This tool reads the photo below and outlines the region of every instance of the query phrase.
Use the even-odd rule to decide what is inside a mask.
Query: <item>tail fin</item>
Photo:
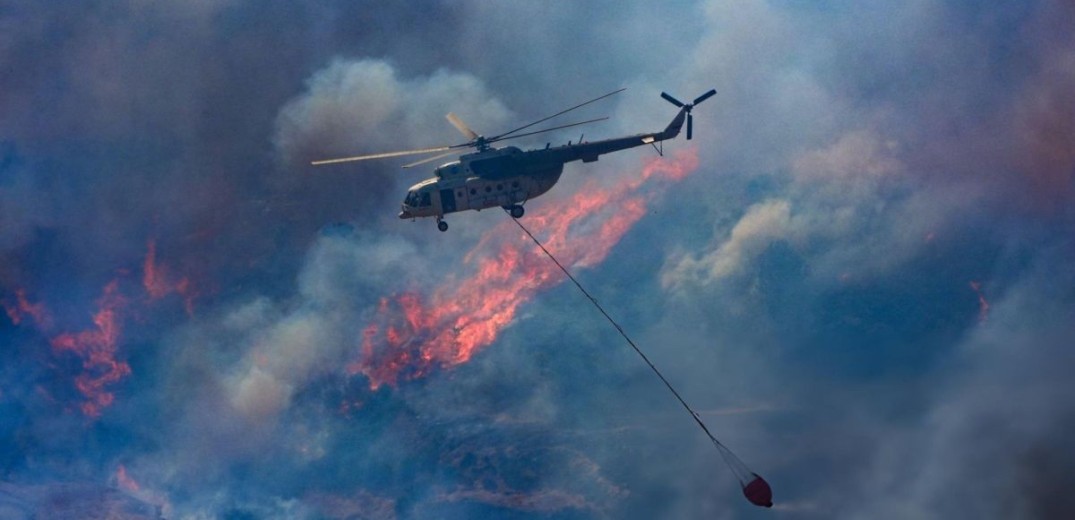
[[[717,93],[714,88],[694,99],[691,103],[683,103],[667,93],[662,92],[661,97],[680,108],[680,110],[672,121],[661,134],[661,139],[670,139],[676,137],[682,128],[684,121],[687,123],[687,139],[691,140],[693,132],[693,119],[690,113],[693,107]]]
[[[660,140],[672,139],[679,135],[688,114],[689,108],[685,107],[680,109],[680,110],[675,117],[660,134]]]

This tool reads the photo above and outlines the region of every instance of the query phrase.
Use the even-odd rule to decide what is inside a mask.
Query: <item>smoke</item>
[[[560,271],[526,242],[506,242],[499,238],[515,232],[509,223],[503,223],[485,234],[477,247],[464,257],[474,265],[473,274],[462,279],[450,277],[429,294],[411,292],[380,300],[377,320],[363,330],[360,358],[348,369],[353,373],[364,373],[373,388],[425,375],[436,366],[447,367],[466,362],[481,349],[495,341],[500,331],[512,324],[520,307],[540,292],[564,280]],[[653,176],[658,180],[681,180],[698,166],[695,151],[689,151],[669,162],[653,160],[645,165],[639,177],[610,189],[601,188],[594,183],[587,184],[560,205],[545,206],[526,219],[538,236],[545,237],[548,249],[568,267],[591,267],[602,262],[627,231],[645,214],[648,196],[636,193]]]
[[[710,447],[602,321],[580,310],[557,275],[499,212],[454,214],[449,234],[395,218],[403,188],[422,177],[390,161],[312,168],[309,160],[464,141],[442,116],[452,110],[479,133],[491,134],[548,115],[589,95],[629,86],[608,112],[615,124],[585,129],[587,140],[660,128],[674,110],[656,96],[661,89],[685,99],[716,86],[719,94],[694,111],[697,158],[677,154],[639,168],[640,149],[569,167],[556,190],[528,204],[524,221],[600,298],[695,408],[744,411],[711,418],[716,434],[772,483],[783,515],[807,518],[970,516],[1024,518],[1071,516],[1070,359],[1063,348],[1072,331],[1070,259],[1075,170],[1072,96],[1075,11],[1064,1],[963,5],[921,0],[900,6],[685,1],[654,5],[531,6],[453,1],[373,8],[353,1],[312,5],[254,2],[18,4],[0,13],[0,341],[7,362],[0,366],[0,515],[165,517],[745,517],[747,507]],[[551,133],[537,145],[578,137]]]
[[[731,231],[730,238],[704,257],[696,259],[691,257],[681,258],[676,265],[668,267],[662,277],[663,284],[674,288],[687,284],[699,283],[708,284],[735,273],[766,249],[772,241],[784,238],[790,232],[789,203],[783,200],[765,202],[752,206]]]
[[[507,109],[487,91],[478,79],[468,74],[439,70],[430,76],[403,81],[398,78],[394,67],[381,60],[352,61],[336,60],[308,81],[308,92],[284,106],[278,119],[275,143],[278,152],[289,166],[296,167],[309,160],[378,150],[420,148],[466,141],[465,137],[428,131],[446,126],[441,112],[452,106],[475,128],[495,129],[504,126],[509,115]],[[429,140],[436,135],[442,135],[443,143]]]
[[[1062,432],[1070,427],[1074,409],[1069,379],[1063,375],[1073,360],[1067,345],[1071,330],[1072,283],[1059,258],[1071,252],[1068,247],[1046,251],[1030,270],[990,307],[989,319],[972,329],[955,353],[956,374],[938,373],[930,383],[936,386],[928,410],[916,425],[902,427],[897,433],[879,433],[877,456],[866,472],[862,490],[879,498],[871,503],[843,507],[851,516],[864,515],[885,517],[960,514],[1022,518],[1049,518],[1070,515],[1074,505],[1055,487],[1073,481],[1070,463],[1072,445]],[[1048,459],[1041,457],[1044,452],[1055,454]]]

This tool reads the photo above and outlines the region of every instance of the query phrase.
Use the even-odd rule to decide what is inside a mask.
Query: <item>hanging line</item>
[[[542,244],[518,219],[511,218],[530,238],[555,264],[591,302],[614,327],[625,340],[661,380],[715,445],[722,457],[739,481],[741,486],[745,486],[757,476],[748,467],[714,436],[700,418],[699,414],[694,411],[615,320],[611,317],[599,303],[581,284]]]

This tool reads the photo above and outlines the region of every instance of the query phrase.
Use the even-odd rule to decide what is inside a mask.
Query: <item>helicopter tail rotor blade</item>
[[[661,97],[678,107],[683,107],[686,105],[672,96],[662,91]]]
[[[711,90],[703,94],[695,99],[691,104],[692,106],[698,104],[707,99],[711,97],[717,93],[716,89],[711,89]]]
[[[717,93],[716,89],[712,89],[696,98],[690,103],[685,104],[672,96],[664,92],[661,93],[661,97],[680,108],[679,112],[663,133],[667,138],[675,137],[679,132],[684,122],[686,123],[686,139],[690,141],[693,137],[693,116],[691,113],[692,109],[698,104],[713,96]]]
[[[471,129],[457,116],[453,113],[449,113],[445,116],[452,125],[471,140],[475,140],[480,136]]]

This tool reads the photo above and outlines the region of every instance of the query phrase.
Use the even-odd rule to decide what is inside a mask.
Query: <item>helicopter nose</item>
[[[401,219],[405,219],[412,218],[412,213],[408,212],[404,207],[399,214],[399,218]]]

